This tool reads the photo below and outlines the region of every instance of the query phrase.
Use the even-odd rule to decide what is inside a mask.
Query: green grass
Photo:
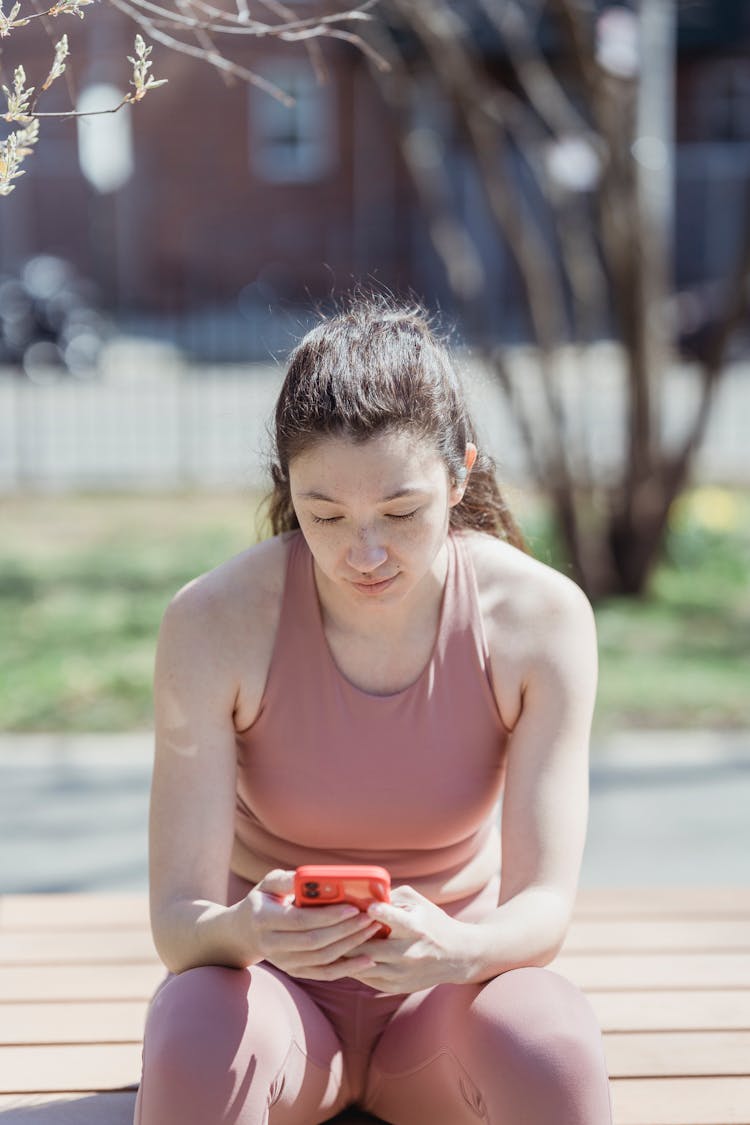
[[[183,496],[20,498],[0,500],[0,637],[0,729],[8,731],[117,731],[148,728],[152,722],[151,677],[157,628],[165,605],[179,586],[255,540],[256,496],[191,494]],[[596,607],[602,666],[596,724],[600,731],[623,727],[750,726],[747,656],[750,651],[750,496],[703,490],[692,494],[676,508],[665,563],[656,571],[649,596],[638,602],[618,598]],[[551,558],[549,538],[533,508],[519,511],[536,553]]]
[[[705,494],[696,493],[678,508],[667,545],[666,559],[653,576],[649,595],[638,603],[615,598],[597,608],[601,661],[598,721],[608,727],[619,721],[630,725],[739,727],[750,726],[750,677],[747,670],[750,651],[750,497],[735,497],[734,515],[729,527],[707,525],[701,521]]]
[[[0,649],[0,730],[116,731],[148,727],[152,722],[151,681],[155,641],[161,615],[172,594],[186,582],[254,541],[255,499],[251,497],[116,497],[99,498],[29,499],[3,503],[0,509],[7,534],[0,552],[0,633],[11,641]]]

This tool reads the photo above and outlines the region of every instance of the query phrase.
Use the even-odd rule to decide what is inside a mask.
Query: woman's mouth
[[[366,595],[373,596],[380,593],[389,588],[398,576],[398,573],[386,579],[374,581],[367,581],[353,582],[352,585],[357,589]]]

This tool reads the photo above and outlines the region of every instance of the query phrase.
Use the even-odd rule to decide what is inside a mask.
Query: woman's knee
[[[471,1009],[480,1031],[475,1041],[493,1045],[495,1060],[501,1055],[511,1060],[514,1066],[549,1069],[554,1073],[579,1074],[602,1073],[604,1066],[601,1032],[588,1000],[577,987],[554,971],[543,968],[526,967],[507,972],[489,982],[476,997]]]
[[[611,1102],[601,1032],[588,1000],[576,986],[550,969],[530,967],[508,971],[486,985],[473,1002],[467,1067],[474,1065],[478,1082],[499,1120],[518,1115],[530,1123],[556,1121],[562,1125],[604,1125],[611,1120]]]
[[[148,1067],[157,1069],[162,1076],[188,1083],[199,1074],[205,1079],[206,1072],[213,1067],[224,1070],[235,1057],[248,1023],[248,992],[250,985],[249,971],[213,966],[200,966],[169,978],[155,996],[150,1007],[144,1038],[144,1060]]]

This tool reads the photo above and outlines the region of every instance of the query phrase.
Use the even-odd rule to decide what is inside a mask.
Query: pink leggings
[[[143,1075],[136,1106],[135,1125],[317,1125],[353,1104],[395,1125],[586,1125],[607,1125],[612,1121],[608,1081],[599,1027],[585,997],[574,985],[548,969],[527,967],[511,970],[481,985],[444,985],[407,996],[382,994],[350,978],[328,983],[298,980],[265,963],[245,970],[206,966],[168,977],[154,996],[146,1026]]]
[[[327,984],[293,981],[271,967],[259,966],[246,971],[202,966],[167,980],[154,1000],[146,1029],[143,1076],[136,1107],[135,1125],[318,1125],[353,1102],[394,1125],[551,1125],[605,1125],[611,1121],[608,1084],[599,1030],[583,995],[563,978],[543,968],[521,968],[507,972],[482,986],[442,986],[406,997],[377,994],[351,980]]]

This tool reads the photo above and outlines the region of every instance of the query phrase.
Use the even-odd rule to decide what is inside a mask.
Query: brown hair
[[[277,401],[273,436],[275,448],[271,464],[273,490],[267,501],[274,535],[300,527],[290,498],[289,461],[325,436],[344,436],[359,442],[388,431],[407,429],[432,442],[443,459],[453,482],[461,479],[467,442],[475,442],[475,430],[466,406],[465,397],[445,343],[431,329],[427,315],[419,306],[400,306],[381,295],[352,297],[344,309],[325,319],[306,334],[290,355],[287,373]],[[486,454],[479,452],[461,502],[450,510],[450,526],[484,531],[525,550],[522,535],[504,502],[495,478],[495,462]]]

